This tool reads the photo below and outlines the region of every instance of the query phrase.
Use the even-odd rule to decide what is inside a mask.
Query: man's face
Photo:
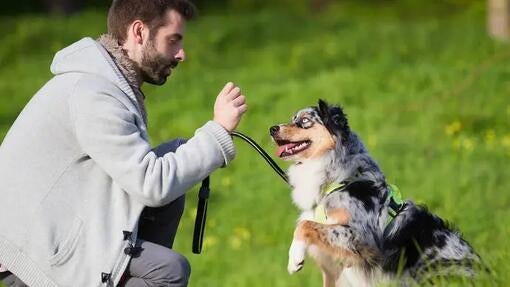
[[[177,66],[177,64],[185,59],[185,54],[183,49],[182,42],[184,36],[185,22],[185,18],[177,12],[173,10],[169,10],[166,15],[166,22],[155,31],[151,31],[151,35],[149,40],[145,42],[142,52],[142,56],[140,65],[143,81],[157,85],[163,85],[173,69]]]

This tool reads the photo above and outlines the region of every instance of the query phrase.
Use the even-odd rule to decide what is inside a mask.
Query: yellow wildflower
[[[240,248],[243,243],[243,241],[246,241],[250,239],[251,235],[250,231],[247,228],[243,227],[236,227],[233,232],[233,234],[230,238],[229,242],[232,249],[236,250]]]
[[[212,218],[207,221],[207,225],[209,228],[213,228],[216,227],[217,223],[216,219],[214,218]]]
[[[230,244],[231,248],[235,250],[240,249],[240,248],[242,244],[242,240],[240,238],[236,236],[232,236],[230,239]]]
[[[501,141],[502,146],[506,148],[510,148],[510,134],[508,134],[504,136]]]
[[[496,139],[496,134],[494,130],[492,129],[490,129],[485,132],[485,141],[486,145],[488,148],[492,148],[494,146]]]
[[[448,136],[452,136],[456,134],[460,131],[462,127],[462,123],[460,121],[456,120],[446,126],[445,128],[445,132]]]
[[[221,178],[221,185],[224,187],[230,187],[232,183],[231,177],[227,176],[225,176]]]
[[[470,152],[472,152],[474,148],[474,141],[472,139],[465,137],[462,141],[462,145],[465,151]]]
[[[234,234],[240,238],[244,240],[248,240],[251,236],[251,234],[249,230],[243,227],[238,227],[234,229]]]
[[[210,247],[211,247],[217,244],[218,240],[216,237],[212,236],[205,236],[204,240],[203,241],[203,247],[204,249]]]

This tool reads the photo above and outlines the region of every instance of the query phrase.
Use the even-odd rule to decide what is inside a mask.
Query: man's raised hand
[[[214,107],[214,120],[226,129],[230,133],[236,128],[240,121],[242,116],[247,110],[247,106],[245,96],[241,94],[241,90],[233,83],[229,81],[224,87],[217,96],[216,101]]]

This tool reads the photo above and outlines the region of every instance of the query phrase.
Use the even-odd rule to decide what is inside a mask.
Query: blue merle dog
[[[469,244],[461,238],[460,234],[439,217],[411,201],[400,200],[395,187],[387,183],[382,172],[359,138],[349,127],[347,118],[342,109],[320,100],[318,105],[298,111],[289,123],[277,125],[270,128],[270,133],[277,146],[276,155],[281,158],[295,163],[287,170],[292,189],[292,199],[301,212],[289,252],[288,270],[291,274],[300,270],[303,266],[306,253],[315,260],[322,272],[324,286],[371,286],[381,283],[395,281],[402,285],[431,280],[438,276],[473,276],[480,260]]]

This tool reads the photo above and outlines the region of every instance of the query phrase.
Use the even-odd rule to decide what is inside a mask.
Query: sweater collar
[[[139,106],[142,112],[145,123],[147,123],[147,117],[144,100],[145,100],[145,96],[141,90],[141,79],[139,69],[136,63],[128,57],[127,52],[112,35],[108,34],[102,34],[97,40],[106,50],[108,52],[134,92]]]
[[[112,57],[127,80],[131,87],[135,87],[139,89],[141,85],[140,74],[136,63],[128,57],[127,52],[112,35],[108,34],[104,34],[99,37],[97,41],[105,48]]]

